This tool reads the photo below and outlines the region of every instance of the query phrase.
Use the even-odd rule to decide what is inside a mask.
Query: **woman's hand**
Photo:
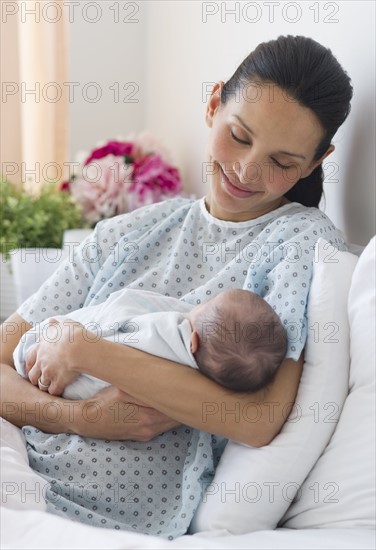
[[[144,405],[142,401],[133,398],[113,385],[103,389],[92,398],[80,401],[78,419],[75,413],[75,423],[77,427],[77,433],[82,436],[102,439],[117,440],[126,440],[149,441],[158,435],[179,425],[179,423],[154,409]],[[71,402],[73,407],[75,402]]]
[[[40,390],[47,391],[52,395],[61,395],[66,387],[79,377],[80,372],[79,366],[83,360],[89,360],[90,343],[98,340],[98,336],[87,331],[83,325],[68,318],[61,322],[50,318],[48,324],[44,326],[41,334],[38,338],[37,342],[26,355],[25,369],[29,379],[33,385],[38,386]],[[72,366],[76,367],[74,372]]]

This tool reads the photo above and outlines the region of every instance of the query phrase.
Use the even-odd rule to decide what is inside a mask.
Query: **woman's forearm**
[[[15,313],[0,326],[0,412],[1,416],[17,426],[32,425],[47,433],[73,433],[88,437],[105,439],[146,441],[158,434],[173,428],[177,423],[156,410],[139,406],[134,399],[112,386],[104,389],[90,399],[73,401],[61,398],[56,395],[41,391],[38,386],[20,376],[13,367],[13,352],[23,334],[32,326]],[[63,344],[60,357],[55,357],[54,351],[48,357],[48,364],[52,359],[59,372],[68,354],[69,345]],[[36,378],[36,383],[41,373]]]
[[[88,343],[78,366],[74,367],[85,373],[104,379],[115,386],[179,422],[247,444],[258,447],[268,444],[279,432],[290,411],[296,396],[302,370],[303,358],[298,362],[286,359],[278,371],[273,383],[266,389],[253,393],[236,393],[223,388],[194,369],[149,354],[121,344],[117,344],[104,340],[100,340],[94,343]]]
[[[72,433],[76,432],[74,428],[78,421],[78,417],[80,413],[80,403],[66,400],[41,391],[27,380],[23,378],[9,365],[1,363],[1,416],[16,426],[21,427],[25,425],[32,425],[48,433],[58,433],[63,432]]]
[[[77,425],[77,419],[71,420],[71,408],[62,401],[61,414],[55,423],[45,415],[31,423],[48,432],[69,431],[83,435],[113,439],[146,439],[171,428],[171,420],[257,447],[268,444],[279,432],[293,405],[300,379],[303,361],[285,360],[278,371],[273,383],[266,389],[253,393],[236,393],[223,388],[194,369],[149,354],[124,345],[97,338],[77,323],[68,321],[60,325],[61,337],[52,343],[42,341],[34,346],[26,358],[26,371],[31,381],[36,384],[39,376],[49,382],[48,396],[34,387],[5,365],[3,390],[8,409],[14,403],[16,408],[10,421],[19,425],[25,424],[22,409],[38,401],[43,410],[52,409],[54,403],[59,403],[59,398],[72,374],[86,373],[104,380],[128,394],[124,399],[121,395],[102,395],[99,404],[94,396],[93,408],[100,412],[96,422],[84,421],[79,414],[91,403],[81,402]],[[138,407],[136,419],[114,422],[114,406],[123,400],[132,405],[132,398],[134,403],[140,402],[150,408]],[[155,419],[150,412],[155,409],[159,415]],[[160,430],[155,431],[156,425],[160,426]]]
[[[0,327],[0,338],[1,342],[0,355],[0,415],[18,427],[30,424],[49,433],[57,433],[71,430],[74,424],[72,415],[77,407],[77,403],[69,407],[67,402],[61,398],[55,397],[41,391],[19,375],[13,367],[13,352],[20,339],[32,326],[14,312]]]

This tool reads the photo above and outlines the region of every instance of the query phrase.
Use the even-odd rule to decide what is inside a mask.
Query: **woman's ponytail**
[[[321,164],[314,169],[310,175],[305,178],[301,179],[284,195],[289,201],[301,203],[305,206],[310,207],[312,206],[317,207],[322,196],[323,190],[324,172]]]

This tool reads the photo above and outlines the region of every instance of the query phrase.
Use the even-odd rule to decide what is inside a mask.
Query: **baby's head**
[[[203,304],[196,306],[189,314],[188,318],[192,326],[191,349],[200,370],[211,379],[228,388],[237,391],[257,391],[271,382],[279,366],[285,357],[287,346],[287,337],[283,326],[278,316],[270,305],[262,298],[256,294],[246,290],[234,289],[225,291]]]

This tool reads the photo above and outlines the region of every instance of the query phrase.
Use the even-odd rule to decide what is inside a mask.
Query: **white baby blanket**
[[[160,357],[196,368],[197,364],[190,350],[191,325],[186,315],[194,306],[180,300],[149,291],[130,289],[123,289],[110,295],[106,301],[94,306],[89,306],[55,318],[64,323],[68,318],[81,323],[89,331],[108,340],[130,346]],[[59,337],[59,330],[55,327],[48,328],[48,320],[38,324],[26,333],[21,339],[14,352],[14,363],[17,371],[26,379],[25,366],[25,358],[26,354],[38,339],[46,338],[50,340]],[[78,379],[68,386],[63,393],[63,397],[69,399],[87,399],[109,384],[104,381],[83,373]]]

